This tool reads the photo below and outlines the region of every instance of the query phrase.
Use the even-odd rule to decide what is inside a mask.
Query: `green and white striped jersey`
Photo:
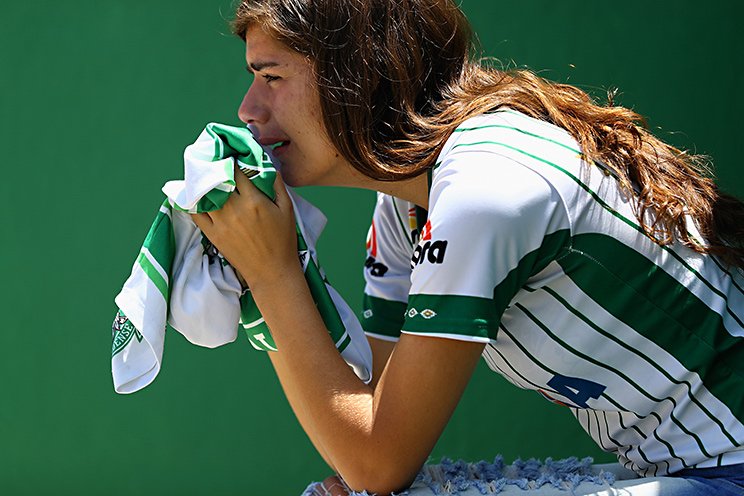
[[[449,138],[433,171],[428,218],[420,233],[414,205],[380,193],[369,235],[363,325],[369,335],[395,341],[401,332],[487,343],[483,356],[490,367],[519,387],[535,390],[551,401],[569,407],[582,426],[603,450],[616,453],[621,463],[644,476],[668,474],[690,466],[699,468],[744,463],[744,278],[740,272],[724,268],[715,258],[698,254],[680,245],[660,246],[642,232],[629,199],[602,165],[585,163],[575,140],[560,128],[508,109],[468,119]]]

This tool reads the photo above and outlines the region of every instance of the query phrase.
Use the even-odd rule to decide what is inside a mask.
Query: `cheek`
[[[306,141],[318,144],[329,141],[322,119],[322,114],[319,101],[315,98],[309,98],[308,95],[298,95],[297,99],[291,100],[293,104],[289,105],[287,117],[291,119],[284,121],[295,129],[295,135],[304,137]]]

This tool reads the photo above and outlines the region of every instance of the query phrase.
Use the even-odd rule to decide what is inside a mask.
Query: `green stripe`
[[[623,372],[586,354],[583,353],[570,345],[561,339],[555,334],[541,321],[525,307],[519,303],[515,303],[515,307],[519,309],[555,342],[563,348],[579,358],[596,366],[609,371],[621,378],[644,396],[657,403],[661,403],[667,400],[671,402],[676,409],[677,403],[672,397],[658,398],[648,392]],[[713,456],[708,453],[699,437],[694,433],[688,430],[674,415],[673,410],[670,414],[670,418],[674,424],[687,434],[694,438],[702,453],[709,458]],[[658,440],[667,446],[672,456],[680,460],[686,468],[689,467],[674,451],[672,445],[658,437],[654,429],[653,434]],[[649,414],[656,417],[659,423],[663,423],[661,417],[653,411]]]
[[[689,370],[698,373],[709,391],[728,406],[737,418],[744,419],[744,395],[740,394],[744,387],[744,339],[732,336],[724,329],[721,317],[665,272],[640,254],[611,237],[598,234],[585,234],[573,237],[573,249],[570,254],[558,261],[564,271],[579,288],[612,315],[671,354]]]
[[[611,436],[610,431],[609,425],[607,419],[607,412],[603,411],[601,411],[605,425],[606,429],[607,436],[611,442],[615,444],[617,448],[612,452],[618,452],[620,448],[624,446],[624,445],[616,440]]]
[[[168,301],[168,285],[166,281],[160,273],[146,256],[144,252],[140,252],[137,261],[143,270],[162,295],[165,300]]]
[[[569,177],[579,186],[587,192],[604,209],[612,215],[651,240],[655,243],[657,242],[643,230],[639,224],[616,211],[597,194],[578,178],[570,172],[559,165],[520,149],[504,143],[493,141],[483,141],[474,143],[464,143],[456,145],[452,149],[464,146],[473,146],[486,144],[490,144],[504,147],[527,156],[533,159],[546,164],[560,171]],[[662,249],[672,256],[698,279],[707,286],[709,290],[725,300],[726,296],[712,284],[678,254],[668,246],[656,244]],[[726,304],[726,312],[737,322],[740,327],[744,328],[744,323]]]
[[[639,445],[628,445],[626,450],[623,456],[627,458],[631,466],[636,466],[640,471],[640,465],[639,465],[628,458],[628,454],[634,447],[638,451],[641,456],[647,463],[651,463],[643,453],[640,449],[640,442]],[[625,426],[622,420],[622,414],[618,410],[618,420],[620,425],[623,430],[629,430],[628,426]],[[645,440],[647,439],[647,436],[634,425],[630,427],[634,430]],[[667,465],[667,471],[670,467],[669,461],[664,461]],[[639,418],[637,414],[634,415]]]
[[[598,443],[601,449],[607,452],[613,451],[612,446],[608,447],[605,447],[604,443],[600,424],[598,414],[597,416],[597,411],[593,410],[583,410],[586,412],[589,425],[591,426],[591,418],[593,413],[596,424],[597,436]]]
[[[347,333],[345,337],[341,343],[336,346],[340,353],[341,352],[351,343],[351,336]]]
[[[499,321],[504,311],[522,285],[532,276],[543,270],[548,264],[567,250],[570,240],[570,233],[568,229],[563,229],[545,236],[541,245],[521,258],[519,262],[494,289],[493,299],[452,295],[411,295],[409,299],[409,309],[413,308],[418,312],[414,315],[407,315],[404,330],[414,332],[434,332],[467,335],[469,331],[475,336],[495,340]],[[437,313],[433,317],[427,318],[421,313],[427,309]]]
[[[510,130],[548,142],[552,143],[568,150],[578,155],[582,155],[581,151],[577,148],[568,145],[562,142],[533,133],[513,126],[494,124],[472,127],[457,128],[454,132],[465,132],[485,129],[492,128],[496,128]]]
[[[504,362],[514,373],[516,375],[525,382],[529,384],[537,390],[544,389],[541,386],[531,381],[520,373],[519,371],[515,369],[502,353],[499,351],[497,346],[489,346],[489,348],[497,353],[501,357]],[[494,366],[498,368],[501,374],[505,376],[511,375],[504,373],[498,365],[494,363]]]
[[[218,189],[212,189],[205,194],[198,202],[196,206],[196,212],[199,213],[210,212],[221,209],[228,199],[232,192],[230,191],[225,191]],[[227,180],[222,184],[228,184],[235,186],[234,180]]]
[[[346,331],[344,323],[325,285],[325,283],[317,265],[308,252],[309,259],[305,273],[305,277],[312,297],[333,342],[337,343]],[[305,246],[305,240],[298,234],[298,246]],[[338,349],[340,353],[344,350],[348,342],[342,342]]]
[[[496,312],[496,307],[492,299],[466,296],[417,294],[410,296],[403,330],[411,332],[434,332],[495,339],[500,316]],[[426,310],[430,310],[436,313],[426,318]]]
[[[540,272],[551,262],[567,250],[570,244],[570,232],[567,228],[544,236],[541,246],[522,257],[515,268],[511,270],[503,280],[494,288],[493,297],[495,304],[495,312],[499,319],[517,292],[530,277]]]
[[[740,445],[726,429],[722,422],[705,407],[692,393],[692,386],[690,382],[676,379],[663,368],[654,361],[636,349],[627,344],[615,336],[599,327],[587,317],[561,297],[558,293],[548,286],[540,288],[552,296],[567,310],[604,337],[612,341],[642,359],[654,368],[668,380],[678,385],[685,384],[688,398],[694,403],[713,421],[718,425],[724,435],[737,447]],[[530,291],[536,291],[529,288],[524,288]]]
[[[171,274],[173,260],[175,253],[175,240],[172,227],[172,222],[168,213],[159,210],[154,220],[143,243],[143,248],[146,248],[161,267],[166,274]],[[170,205],[167,198],[162,205],[170,211]]]
[[[363,309],[372,311],[371,317],[362,316],[361,320],[362,328],[367,332],[393,337],[399,337],[404,320],[407,303],[382,299],[364,294],[363,303]]]
[[[731,280],[732,285],[744,296],[744,288],[737,283],[736,279],[727,268],[726,268],[719,262],[715,256],[711,256],[711,258],[715,264],[722,272],[728,276]]]
[[[241,128],[215,123],[210,123],[205,128],[207,132],[215,141],[215,147],[213,161],[225,158],[232,155],[245,164],[252,166],[261,166],[267,164],[270,166],[270,162],[259,143],[257,143],[252,134],[247,128]]]
[[[542,361],[537,360],[515,337],[501,322],[499,329],[504,332],[528,359],[536,366],[553,375],[559,375],[559,373],[545,365]],[[637,418],[641,418],[637,413],[629,411],[628,409],[618,403],[604,392],[601,395],[601,396],[619,410],[628,412],[634,414]],[[635,446],[642,458],[650,465],[654,465],[645,455],[640,448],[640,446]],[[636,426],[634,425],[630,427],[634,430],[645,440],[648,437]],[[555,394],[559,394],[557,392],[553,391]]]

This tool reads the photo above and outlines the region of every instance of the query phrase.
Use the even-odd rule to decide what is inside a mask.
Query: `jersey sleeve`
[[[413,239],[412,230],[416,227],[409,224],[408,204],[389,195],[379,193],[367,239],[367,255],[364,265],[365,286],[363,303],[362,326],[367,334],[380,339],[397,342],[404,319],[410,287],[410,255],[413,250]]]
[[[537,172],[486,147],[462,146],[449,151],[435,171],[431,189],[429,218],[411,258],[412,284],[402,332],[486,343],[495,339],[502,314],[522,286],[557,257],[570,241],[568,214],[558,192]]]

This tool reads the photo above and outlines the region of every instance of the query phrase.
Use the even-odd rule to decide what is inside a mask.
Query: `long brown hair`
[[[319,91],[324,122],[331,142],[354,167],[373,180],[395,181],[415,177],[433,165],[446,139],[460,123],[471,117],[505,106],[566,129],[577,141],[588,163],[600,162],[613,171],[623,189],[635,197],[636,214],[645,232],[660,244],[671,244],[675,239],[697,252],[715,254],[728,265],[744,268],[744,203],[719,191],[711,178],[709,162],[703,157],[678,150],[650,134],[641,115],[611,102],[600,106],[587,93],[573,86],[551,82],[527,70],[500,70],[483,65],[473,59],[472,31],[465,17],[452,0],[243,0],[238,7],[232,30],[243,39],[249,26],[258,25],[312,62]],[[693,219],[705,242],[699,244],[687,230],[687,215]]]

